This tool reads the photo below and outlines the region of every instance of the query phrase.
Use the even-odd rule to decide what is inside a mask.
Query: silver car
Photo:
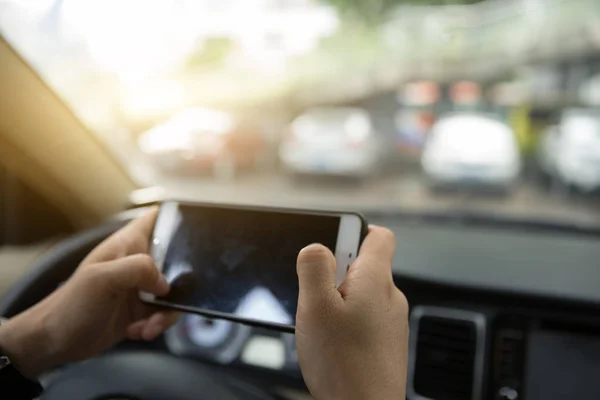
[[[359,108],[336,108],[314,108],[296,118],[290,126],[288,134],[281,143],[280,150],[280,157],[283,164],[288,171],[298,174],[319,174],[355,177],[366,177],[375,173],[379,167],[382,151],[381,141],[374,128],[372,120],[368,112]]]

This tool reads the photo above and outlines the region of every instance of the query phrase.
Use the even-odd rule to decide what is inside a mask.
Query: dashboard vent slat
[[[482,380],[485,344],[485,317],[479,313],[435,307],[422,307],[414,308],[411,318],[410,357],[408,384],[408,397],[412,400],[479,400],[482,392]]]
[[[522,391],[523,368],[524,364],[526,336],[520,326],[516,325],[515,326],[509,325],[498,329],[495,336],[492,355],[493,359],[493,386],[495,391],[499,391],[503,388],[507,387],[518,392]]]

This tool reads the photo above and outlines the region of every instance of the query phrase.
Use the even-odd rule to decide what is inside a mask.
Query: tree
[[[216,68],[220,68],[234,49],[234,44],[230,38],[211,38],[206,40],[202,48],[192,54],[187,64],[191,67]]]
[[[379,22],[386,17],[384,16],[393,9],[401,5],[411,4],[418,5],[441,5],[464,4],[471,4],[480,2],[483,0],[319,0],[323,3],[329,4],[335,7],[343,16],[362,21],[369,24],[373,24]]]

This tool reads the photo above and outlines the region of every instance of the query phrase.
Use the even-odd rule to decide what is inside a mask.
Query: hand
[[[165,296],[170,288],[163,275],[158,272],[151,257],[146,254],[158,210],[154,209],[142,217],[133,221],[100,244],[86,257],[68,281],[40,303],[13,318],[0,328],[0,348],[7,353],[21,372],[30,377],[34,377],[56,365],[82,360],[98,354],[108,349],[124,338],[152,340],[175,322],[178,316],[175,312],[160,311],[140,302],[137,291],[141,290]]]
[[[341,285],[336,289],[335,276],[335,259],[330,250],[321,245],[311,245],[302,250],[298,257],[297,270],[300,288],[296,325],[296,340],[299,362],[305,382],[315,399],[362,399],[405,399],[408,344],[408,304],[406,299],[393,283],[391,265],[395,247],[395,238],[388,229],[373,226],[362,244],[359,254]]]

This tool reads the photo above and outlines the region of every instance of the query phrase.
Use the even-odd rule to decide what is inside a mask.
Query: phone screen
[[[171,292],[166,296],[155,300],[220,313],[231,314],[242,319],[282,325],[295,325],[298,296],[298,280],[296,272],[296,261],[298,253],[302,248],[316,241],[335,251],[341,216],[318,215],[239,209],[207,207],[174,203],[164,203],[177,208],[165,217],[172,220],[169,224],[170,237],[161,270],[171,285]],[[162,214],[157,224],[161,223]]]

